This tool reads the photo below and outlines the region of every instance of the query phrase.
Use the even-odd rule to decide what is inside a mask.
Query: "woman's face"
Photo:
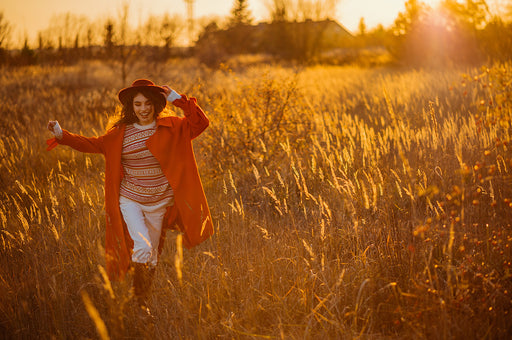
[[[145,125],[150,124],[154,121],[154,107],[152,102],[146,97],[142,93],[138,93],[133,100],[133,109],[135,114],[138,119],[138,123],[141,125]]]

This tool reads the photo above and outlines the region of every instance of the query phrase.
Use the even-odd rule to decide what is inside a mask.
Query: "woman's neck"
[[[141,130],[143,130],[155,127],[156,123],[156,120],[153,120],[151,123],[143,125],[141,125],[137,123],[133,123],[133,126],[138,129]]]

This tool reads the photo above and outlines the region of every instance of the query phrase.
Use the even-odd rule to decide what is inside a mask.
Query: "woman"
[[[81,152],[102,153],[105,158],[106,254],[106,269],[111,280],[123,279],[132,261],[134,269],[134,292],[140,304],[144,307],[165,234],[162,229],[179,229],[183,234],[183,244],[189,249],[213,235],[213,225],[194,157],[191,141],[208,127],[209,121],[195,99],[180,95],[166,85],[157,87],[151,80],[139,79],[119,92],[118,97],[123,106],[120,119],[101,137],[85,137],[61,129],[57,121],[49,121],[48,128],[55,136],[47,141],[49,151],[59,144],[69,146]],[[158,117],[167,104],[167,100],[184,111],[185,117]]]

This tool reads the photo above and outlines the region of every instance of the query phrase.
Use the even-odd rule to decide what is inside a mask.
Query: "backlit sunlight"
[[[439,0],[424,0],[423,2],[428,6],[432,8],[435,8],[439,6],[437,5],[439,5],[441,1]]]

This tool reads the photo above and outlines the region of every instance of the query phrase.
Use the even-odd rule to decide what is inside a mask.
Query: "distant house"
[[[321,38],[327,43],[336,45],[350,39],[355,38],[346,28],[336,21],[331,19],[328,19],[320,21],[314,21],[309,19],[302,22],[285,22],[283,28],[293,32],[300,32],[302,33],[307,32],[321,34]],[[263,26],[270,27],[273,25],[279,25],[279,23],[264,23]]]
[[[355,38],[353,34],[346,29],[343,25],[334,20],[327,19],[327,20],[316,22],[316,24],[323,24],[325,28],[324,30],[324,34],[326,41],[330,41],[335,42],[339,45],[342,45],[348,41],[350,41]]]
[[[335,20],[327,19],[320,21],[307,20],[302,22],[273,22],[269,23],[265,22],[254,25],[240,25],[223,30],[216,30],[205,35],[202,37],[210,43],[214,40],[228,53],[269,53],[280,56],[285,58],[306,60],[314,57],[320,53],[328,50],[342,47],[355,37],[344,27]]]
[[[288,58],[308,60],[327,50],[338,48],[345,45],[354,38],[349,31],[336,21],[329,19],[319,21],[308,20],[301,22],[277,22],[260,24],[262,30],[266,32],[263,37],[265,43],[270,44],[271,52],[276,53]]]
[[[328,19],[320,21],[314,21],[309,19],[301,22],[296,21],[288,22],[282,22],[260,23],[254,28],[259,32],[279,32],[279,31],[288,33],[290,37],[297,37],[314,36],[314,37],[322,40],[324,44],[336,46],[344,42],[353,38],[353,36],[348,30],[335,20]]]

